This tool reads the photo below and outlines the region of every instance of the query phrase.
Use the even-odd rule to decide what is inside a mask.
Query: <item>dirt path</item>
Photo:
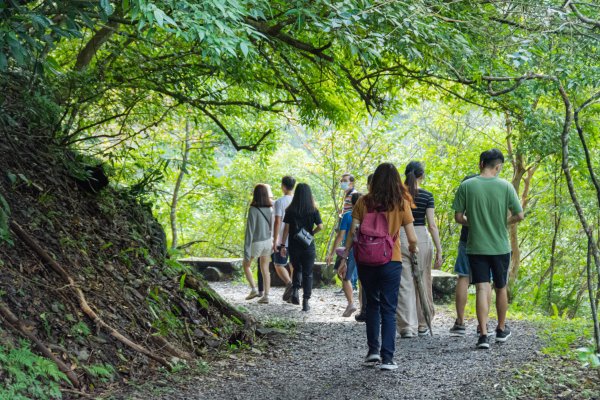
[[[447,313],[439,312],[434,321],[434,337],[407,339],[398,338],[395,359],[399,366],[398,371],[384,372],[377,369],[364,367],[361,362],[366,353],[365,326],[349,318],[341,317],[345,304],[344,296],[335,296],[335,288],[315,289],[311,302],[313,309],[308,313],[303,313],[300,308],[281,301],[281,289],[274,289],[271,304],[263,305],[243,300],[247,290],[246,286],[220,282],[212,286],[223,296],[234,304],[245,307],[261,320],[279,323],[295,320],[296,328],[291,335],[279,335],[270,339],[271,345],[261,354],[256,350],[248,355],[238,356],[232,355],[229,359],[212,364],[209,372],[174,387],[163,388],[159,394],[155,392],[152,398],[179,400],[184,399],[385,399],[398,398],[405,399],[506,398],[503,389],[514,368],[534,357],[540,345],[534,330],[526,324],[516,322],[511,324],[513,336],[503,345],[492,343],[491,350],[476,350],[475,320],[469,323],[466,338],[449,337],[448,330],[453,318]],[[132,399],[149,399],[147,392],[120,397]],[[494,320],[489,327],[496,326]]]

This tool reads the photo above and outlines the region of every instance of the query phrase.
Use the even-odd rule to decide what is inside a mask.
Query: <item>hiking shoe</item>
[[[303,299],[302,306],[302,311],[307,312],[310,310],[310,307],[308,299]]]
[[[287,284],[283,294],[282,299],[284,301],[289,302],[290,299],[292,294],[293,286],[291,282]]]
[[[256,290],[252,290],[246,297],[246,298],[244,299],[249,300],[253,299],[259,296],[258,292]]]
[[[466,328],[464,324],[459,324],[455,321],[454,325],[453,326],[449,331],[451,336],[465,336],[466,332]]]
[[[366,322],[366,313],[362,311],[355,315],[355,320],[358,322]]]
[[[364,365],[367,366],[373,366],[376,364],[381,362],[381,358],[380,358],[379,354],[374,353],[372,354],[368,354],[365,359],[364,361]]]
[[[344,296],[345,294],[343,288],[341,289],[340,290],[335,292],[335,295],[338,296]]]
[[[427,328],[419,328],[418,332],[418,336],[421,337],[422,337],[426,336],[430,334],[430,330]]]
[[[505,329],[503,330],[496,328],[496,339],[495,337],[496,342],[506,342],[509,337],[511,336],[511,332],[509,327],[505,324]]]
[[[487,335],[481,335],[477,343],[477,348],[480,349],[489,349],[490,347],[489,339]]]
[[[398,369],[398,366],[394,361],[390,360],[389,361],[385,361],[379,365],[379,369],[383,371],[389,371]]]
[[[268,304],[269,302],[269,296],[267,295],[263,295],[258,301],[258,303],[263,304]]]
[[[417,337],[417,335],[412,332],[408,331],[404,332],[400,332],[402,333],[400,335],[402,339],[408,339]]]
[[[348,304],[343,314],[341,315],[344,317],[349,317],[357,310],[356,306],[352,303],[351,303],[349,304]]]

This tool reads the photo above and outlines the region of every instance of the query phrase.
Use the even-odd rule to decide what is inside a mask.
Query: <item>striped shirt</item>
[[[414,200],[416,208],[412,209],[412,213],[414,218],[414,226],[426,226],[426,208],[434,208],[434,198],[431,192],[419,188],[418,193]]]

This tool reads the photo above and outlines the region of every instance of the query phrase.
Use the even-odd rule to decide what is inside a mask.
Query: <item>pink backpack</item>
[[[371,211],[367,210],[367,214],[364,217],[356,233],[353,246],[355,259],[357,264],[369,266],[380,266],[386,264],[392,260],[392,251],[397,235],[392,238],[389,233],[388,222],[384,211]]]

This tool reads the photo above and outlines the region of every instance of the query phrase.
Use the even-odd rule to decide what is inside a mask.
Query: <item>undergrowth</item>
[[[58,368],[55,363],[45,358],[32,353],[28,342],[22,340],[17,347],[0,346],[0,379],[3,383],[0,386],[0,399],[22,400],[33,399],[62,399],[59,387],[60,382],[69,383],[68,379]]]
[[[600,363],[593,349],[592,339],[593,335],[590,321],[583,318],[568,318],[565,314],[561,315],[555,310],[554,315],[546,315],[528,312],[517,307],[511,306],[508,311],[507,318],[508,323],[515,320],[526,321],[534,326],[542,342],[541,354],[530,362],[514,370],[513,378],[503,387],[504,393],[508,399],[541,398],[598,399],[600,391]],[[476,326],[476,319],[475,296],[470,295],[465,311],[465,318],[472,321]],[[497,318],[493,299],[490,311],[490,318]],[[450,313],[455,314],[454,303],[448,306]]]

